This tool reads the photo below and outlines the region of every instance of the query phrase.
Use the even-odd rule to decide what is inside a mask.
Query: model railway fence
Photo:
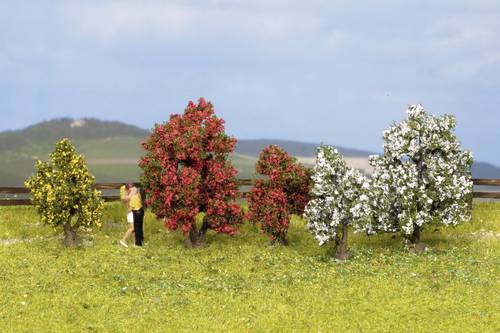
[[[29,198],[29,190],[24,187],[0,187],[0,206],[7,206],[28,205],[32,204]],[[473,193],[473,198],[500,200],[500,179],[473,179],[473,182],[476,187]],[[103,199],[108,202],[120,200],[120,196],[115,193],[124,183],[96,183],[95,188],[103,191]],[[253,179],[238,179],[238,185],[241,189],[243,195],[246,195],[253,184]],[[495,189],[495,186],[497,191],[486,191],[483,189],[488,188]],[[140,183],[136,183],[136,186],[140,186]],[[476,190],[478,186],[481,190]]]
[[[0,187],[0,206],[8,206],[31,205],[31,202],[29,198],[30,191],[24,187]],[[120,197],[117,193],[123,183],[96,183],[95,188],[102,191],[102,199],[107,202],[115,201],[119,201]],[[237,179],[238,184],[244,196],[249,192],[249,188],[253,185],[253,179]],[[135,183],[136,186],[140,186],[140,183]]]

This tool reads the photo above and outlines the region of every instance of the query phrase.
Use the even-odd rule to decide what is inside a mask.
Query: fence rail
[[[500,199],[500,191],[496,192],[492,191],[475,191],[473,192],[473,196],[474,198],[495,199]],[[473,179],[473,181],[474,185],[483,186],[499,186],[500,188],[500,179]]]
[[[0,190],[0,194],[17,194],[26,193],[30,193],[28,189],[24,187],[1,187]]]
[[[10,198],[8,199],[0,199],[0,206],[30,205],[31,203],[30,199],[24,198],[16,199],[18,198]],[[500,199],[500,188],[498,192],[490,191],[473,191],[473,198],[496,199]],[[0,187],[0,194],[29,194],[29,190],[24,187]],[[500,179],[473,179],[474,185],[487,186],[500,186]],[[105,190],[118,190],[124,183],[97,183],[95,186],[96,189]],[[253,179],[238,179],[237,182],[238,186],[253,186]],[[116,195],[103,195],[103,200],[107,202],[113,201],[117,201],[121,198]],[[136,187],[140,185],[140,183],[135,183]]]
[[[496,186],[500,186],[500,179],[473,179],[474,185],[479,185]]]
[[[0,199],[0,206],[9,206],[30,205],[31,203],[30,199],[24,198],[7,198],[3,199]],[[30,192],[27,188],[23,187],[0,187],[0,194],[11,194],[15,195],[20,194],[29,194]],[[101,190],[118,190],[124,183],[96,183],[94,188]],[[246,186],[253,186],[253,179],[238,179],[237,183],[239,187]],[[115,201],[119,201],[120,197],[117,195],[103,195],[102,197],[104,201],[108,202]],[[134,183],[134,185],[138,186],[142,185],[139,183]]]

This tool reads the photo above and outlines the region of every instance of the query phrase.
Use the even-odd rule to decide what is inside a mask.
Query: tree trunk
[[[414,225],[414,229],[412,234],[411,234],[409,238],[410,244],[410,248],[412,252],[422,252],[426,250],[426,244],[420,242],[421,228],[420,226],[416,225]]]
[[[337,234],[336,241],[336,250],[335,259],[343,261],[349,259],[351,255],[349,251],[348,250],[348,227],[349,221],[348,219],[344,219],[342,223],[342,235],[340,239]]]
[[[400,217],[398,217],[401,212],[401,207],[398,205],[394,203],[392,203],[391,206],[391,215],[390,213],[391,218],[392,230],[393,232],[397,232],[400,231],[399,218]]]
[[[78,226],[71,226],[71,220],[72,218],[70,217],[63,226],[65,238],[64,239],[64,245],[67,247],[74,247],[80,244],[81,240],[76,231],[77,231]]]
[[[193,224],[188,236],[185,241],[185,246],[188,248],[192,248],[203,247],[205,244],[205,236],[210,226],[206,216],[205,216],[203,220],[201,228],[198,230],[195,221]],[[206,158],[203,166],[201,172],[201,179],[199,191],[202,193],[206,191],[205,185],[209,172],[208,166],[206,162],[213,159],[212,154],[209,154]],[[206,212],[207,210],[206,202],[202,202],[199,206],[199,212]],[[186,165],[192,166],[193,161],[190,160],[186,161]]]
[[[414,228],[412,233],[409,239],[411,244],[416,244],[420,242],[420,235],[421,233],[420,226],[414,224]]]
[[[271,244],[277,244],[285,246],[288,246],[288,241],[285,233],[285,235],[277,235],[274,240],[272,240]]]
[[[205,244],[205,236],[209,228],[209,224],[206,218],[207,217],[204,217],[202,225],[199,231],[198,232],[198,240],[201,244],[201,245]]]
[[[414,224],[414,228],[412,234],[409,238],[411,245],[411,250],[415,252],[420,252],[425,251],[426,245],[420,242],[421,226]],[[423,161],[425,156],[418,156],[416,163],[417,168],[418,172],[418,179],[417,183],[419,189],[424,181],[424,172],[426,168]],[[417,199],[417,211],[420,212],[424,209],[423,208],[420,200]]]
[[[205,235],[209,228],[209,224],[205,217],[204,219],[201,227],[198,231],[196,224],[193,224],[193,226],[188,235],[188,236],[185,241],[185,244],[187,248],[194,248],[203,247],[205,244]]]

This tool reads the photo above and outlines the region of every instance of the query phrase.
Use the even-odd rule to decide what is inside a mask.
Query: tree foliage
[[[71,246],[78,243],[77,231],[80,226],[89,227],[93,225],[100,226],[103,208],[103,202],[101,198],[101,193],[93,188],[95,180],[90,173],[83,156],[78,154],[69,139],[63,139],[56,144],[55,151],[51,154],[49,162],[38,160],[35,165],[35,174],[26,179],[25,186],[31,191],[31,199],[43,223],[56,227],[63,225],[65,236],[65,244]]]
[[[348,227],[353,224],[358,229],[365,229],[365,224],[370,215],[370,209],[368,193],[370,188],[368,179],[357,170],[348,167],[345,161],[335,148],[327,146],[322,146],[317,149],[317,158],[312,175],[313,186],[311,192],[311,198],[305,210],[304,216],[308,223],[308,227],[321,245],[329,241],[334,241],[336,249],[335,257],[343,261],[349,257],[347,246]]]
[[[283,244],[287,244],[286,236],[290,220],[291,214],[302,215],[309,196],[308,197],[310,179],[308,170],[293,157],[276,145],[271,145],[262,151],[256,164],[256,173],[267,178],[256,180],[248,198],[249,208],[248,216],[251,221],[259,225],[262,231],[270,237],[272,241],[277,241]]]
[[[373,216],[373,225],[368,228],[387,231],[401,231],[414,245],[420,242],[420,233],[423,227],[430,224],[456,225],[470,218],[469,202],[472,196],[473,186],[470,169],[472,164],[472,155],[469,151],[461,149],[460,144],[453,132],[456,124],[455,118],[449,115],[438,117],[428,114],[421,105],[411,105],[407,111],[408,118],[402,122],[393,124],[384,134],[384,156],[372,156],[370,162],[374,169],[370,194]]]
[[[190,102],[182,115],[176,114],[171,115],[169,121],[163,124],[157,124],[143,146],[146,151],[139,164],[143,171],[141,180],[147,196],[147,203],[158,218],[165,219],[166,226],[173,231],[180,227],[184,235],[189,235],[186,242],[190,246],[202,245],[206,230],[212,229],[220,233],[234,234],[237,230],[237,225],[243,221],[240,206],[234,202],[240,196],[235,177],[237,173],[228,156],[234,149],[236,140],[225,134],[223,120],[215,116],[212,104],[201,98],[197,104]],[[202,226],[198,229],[194,218],[201,212],[205,213]]]

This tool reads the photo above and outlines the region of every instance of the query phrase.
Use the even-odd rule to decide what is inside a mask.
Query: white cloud
[[[480,56],[458,61],[455,62],[445,67],[444,72],[447,78],[454,79],[464,80],[469,79],[495,66],[500,66],[500,52],[492,52]]]
[[[448,33],[447,36],[435,39],[433,42],[434,49],[449,52],[458,49],[476,48],[478,47],[487,48],[494,47],[497,42],[498,36],[492,31],[484,27],[471,26],[473,27],[463,27],[459,30]]]
[[[84,35],[96,38],[102,41],[112,40],[118,38],[123,38],[127,39],[141,37],[144,35],[173,38],[188,32],[200,17],[200,13],[190,7],[177,4],[155,1],[150,1],[138,2],[134,1],[128,2],[106,2],[72,4],[68,8],[68,12],[71,18],[75,20],[80,31]]]
[[[15,69],[15,64],[10,58],[7,54],[0,53],[0,73],[6,72],[10,70]]]
[[[346,33],[344,33],[340,31],[335,31],[331,33],[326,37],[325,45],[328,51],[336,51],[339,49],[346,43],[347,39]]]
[[[445,81],[451,80],[452,81],[457,80],[461,81],[477,79],[479,74],[484,74],[488,77],[487,71],[500,64],[500,40],[499,36],[500,28],[498,21],[499,16],[493,11],[483,11],[473,13],[441,17],[425,31],[422,47],[426,48],[431,52],[440,56],[442,66],[440,71]],[[482,5],[492,5],[486,2]]]
[[[167,39],[183,39],[191,37],[210,36],[226,36],[249,37],[261,39],[276,39],[287,38],[297,34],[311,34],[317,32],[320,26],[320,20],[313,15],[309,15],[284,8],[274,7],[283,4],[279,1],[267,6],[241,6],[235,5],[229,6],[207,5],[188,5],[180,3],[159,1],[146,1],[96,2],[81,4],[72,4],[66,9],[72,22],[76,22],[77,28],[84,36],[102,41],[124,40],[137,38],[152,37]]]

